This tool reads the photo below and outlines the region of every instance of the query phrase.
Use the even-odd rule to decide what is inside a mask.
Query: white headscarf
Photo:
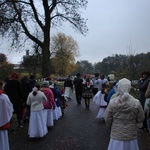
[[[119,81],[117,87],[117,92],[120,96],[122,100],[126,99],[131,95],[129,93],[131,89],[131,81],[125,78],[124,78],[120,80]]]

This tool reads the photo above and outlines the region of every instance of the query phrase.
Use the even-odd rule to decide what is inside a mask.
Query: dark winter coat
[[[139,99],[141,103],[143,108],[144,108],[145,100],[146,99],[145,94],[146,91],[148,86],[150,77],[148,76],[147,78],[143,80],[139,80],[138,85],[140,92],[140,98]]]
[[[71,79],[69,78],[67,78],[64,82],[64,89],[65,87],[69,87],[73,88],[73,84]]]
[[[28,97],[29,93],[32,91],[32,86],[27,78],[23,78],[21,79],[21,84],[22,84],[23,92],[24,92],[24,98],[25,98],[25,101],[27,100],[27,97]],[[26,103],[26,102],[25,102]]]
[[[60,89],[55,86],[54,89],[55,87],[57,99],[56,103],[57,107],[60,107],[61,105],[60,101],[61,101],[62,94],[60,90],[58,90]]]
[[[77,77],[76,79],[75,77],[73,84],[74,82],[75,91],[77,95],[82,95],[83,84],[82,86],[83,79]]]
[[[145,95],[146,98],[150,98],[150,79],[149,82]]]
[[[14,111],[14,113],[17,113],[21,111],[22,107],[22,105],[25,101],[23,93],[22,86],[20,82],[21,81],[15,80],[9,80],[5,86],[4,89],[5,92],[8,96],[13,105]]]

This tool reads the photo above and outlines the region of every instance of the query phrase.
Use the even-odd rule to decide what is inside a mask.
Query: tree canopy
[[[5,63],[3,62],[7,62],[7,58],[5,54],[1,53],[0,54],[0,64]]]
[[[54,54],[54,58],[52,60],[53,63],[52,68],[55,68],[55,72],[56,74],[60,74],[65,76],[66,75],[71,73],[75,68],[75,57],[78,56],[79,52],[79,50],[78,43],[70,36],[68,36],[63,33],[58,33],[52,37],[51,44],[51,50]]]
[[[9,63],[8,61],[7,63],[7,58],[5,54],[1,53],[0,54],[0,79],[3,80],[10,75],[10,74],[13,70],[14,65]]]
[[[43,76],[48,76],[50,73],[50,62],[49,60],[51,55],[50,48],[50,42],[51,28],[55,27],[55,28],[60,26],[65,22],[69,22],[72,28],[79,32],[80,33],[85,35],[88,30],[86,24],[86,19],[82,18],[81,13],[81,9],[86,8],[87,4],[87,0],[43,0],[39,1],[35,0],[1,0],[0,3],[0,31],[2,35],[10,35],[8,36],[12,38],[12,47],[10,48],[17,50],[16,46],[21,46],[26,43],[28,39],[32,41],[42,48],[42,72]]]

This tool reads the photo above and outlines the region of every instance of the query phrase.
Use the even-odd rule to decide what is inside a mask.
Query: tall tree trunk
[[[42,73],[43,77],[47,77],[50,76],[50,26],[51,28],[50,24],[51,25],[50,15],[48,3],[48,0],[43,0],[43,4],[45,13],[45,25],[43,29],[45,30],[43,30],[44,32],[44,40],[42,50]]]
[[[44,43],[42,49],[42,73],[43,77],[48,77],[50,74],[50,48],[49,50],[50,46],[50,36],[49,32],[46,32],[44,35]]]

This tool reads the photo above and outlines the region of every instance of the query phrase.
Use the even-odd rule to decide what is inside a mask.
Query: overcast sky
[[[106,57],[111,56],[115,54],[123,54],[127,55],[133,53],[131,54],[145,53],[150,52],[150,0],[89,0],[88,5],[86,10],[82,10],[83,14],[82,13],[83,17],[88,19],[87,24],[89,30],[88,35],[84,36],[78,33],[74,32],[74,30],[70,28],[65,26],[59,30],[69,36],[72,36],[77,42],[79,46],[80,52],[80,57],[77,58],[77,60],[87,60],[93,63],[102,61]],[[21,53],[16,53],[18,54],[10,53],[6,53],[9,61],[14,63],[18,63],[21,59],[25,52]],[[3,49],[0,53],[4,53]]]

